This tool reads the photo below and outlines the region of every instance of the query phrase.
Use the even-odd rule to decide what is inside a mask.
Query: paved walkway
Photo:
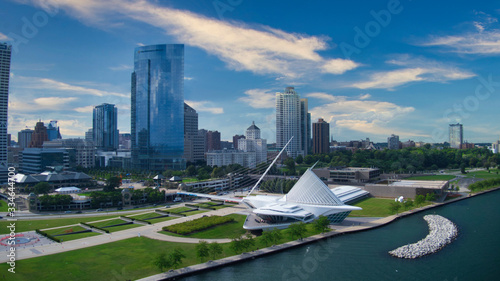
[[[74,240],[60,243],[54,243],[39,245],[34,245],[31,247],[27,247],[16,250],[16,260],[26,259],[36,257],[80,249],[103,244],[122,240],[139,236],[142,236],[158,240],[183,243],[198,243],[201,239],[210,242],[216,241],[220,243],[230,242],[230,239],[203,239],[176,237],[157,233],[162,227],[196,219],[206,215],[218,215],[222,216],[241,211],[240,208],[228,207],[217,210],[174,219],[149,225],[134,228],[111,233]],[[8,262],[8,257],[5,255],[0,255],[0,263]]]

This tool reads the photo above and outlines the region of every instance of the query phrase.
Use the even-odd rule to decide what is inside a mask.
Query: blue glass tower
[[[161,171],[167,169],[185,169],[185,162],[183,158],[184,148],[184,93],[183,89],[184,75],[184,44],[179,44],[141,46],[135,49],[134,62],[134,70],[132,74],[131,93],[131,123],[132,163],[134,168]]]
[[[112,104],[103,103],[105,104],[99,105],[94,107],[93,112],[93,140],[96,148],[100,150],[110,151],[117,150],[119,146],[119,132],[117,128],[117,108]]]

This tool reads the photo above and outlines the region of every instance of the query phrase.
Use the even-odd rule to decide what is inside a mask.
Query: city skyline
[[[82,137],[91,125],[91,110],[96,104],[115,103],[119,110],[118,124],[120,132],[130,132],[130,74],[133,62],[129,54],[136,46],[165,43],[180,43],[186,45],[185,68],[185,99],[200,115],[200,128],[220,131],[223,140],[230,140],[234,134],[243,134],[243,128],[253,120],[260,125],[262,135],[270,144],[275,141],[274,94],[291,85],[308,101],[312,121],[321,118],[330,123],[330,132],[336,140],[363,139],[367,137],[380,143],[393,133],[403,139],[428,142],[443,142],[448,140],[448,124],[459,122],[465,126],[464,139],[473,142],[491,142],[498,139],[500,127],[496,122],[495,92],[500,76],[495,66],[500,54],[498,12],[492,3],[485,1],[456,3],[453,14],[448,12],[449,5],[435,6],[429,1],[361,1],[350,3],[293,3],[242,2],[224,9],[210,1],[155,3],[130,1],[123,5],[112,2],[87,1],[85,5],[70,1],[5,1],[0,4],[4,25],[0,27],[0,41],[13,44],[9,114],[9,133],[15,137],[26,126],[32,128],[37,119],[58,120],[63,137]],[[286,15],[296,21],[281,21],[276,13]]]

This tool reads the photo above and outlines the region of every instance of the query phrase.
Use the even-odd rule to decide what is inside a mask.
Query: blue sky
[[[234,134],[243,134],[253,120],[269,143],[275,141],[275,93],[293,85],[301,97],[308,98],[313,121],[322,118],[330,122],[330,132],[339,141],[369,138],[374,141],[385,141],[390,134],[398,134],[401,140],[436,142],[447,141],[448,123],[464,123],[464,138],[471,142],[493,142],[499,139],[500,77],[500,9],[497,1],[307,1],[212,0],[208,1],[64,0],[15,0],[0,2],[0,41],[13,44],[9,105],[9,131],[15,139],[18,131],[26,127],[33,127],[39,118],[43,121],[58,120],[63,137],[83,137],[86,130],[92,126],[92,107],[104,103],[115,103],[119,110],[119,128],[121,132],[130,132],[130,78],[133,66],[133,49],[140,45],[178,43],[185,43],[185,101],[199,112],[199,128],[220,131],[224,140],[230,140]]]

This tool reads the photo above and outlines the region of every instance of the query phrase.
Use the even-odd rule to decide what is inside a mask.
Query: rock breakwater
[[[389,252],[390,255],[400,258],[413,259],[434,253],[438,251],[455,239],[458,234],[458,230],[455,224],[449,220],[439,215],[427,215],[423,217],[427,222],[429,226],[430,232],[425,238],[415,243],[403,246]]]

